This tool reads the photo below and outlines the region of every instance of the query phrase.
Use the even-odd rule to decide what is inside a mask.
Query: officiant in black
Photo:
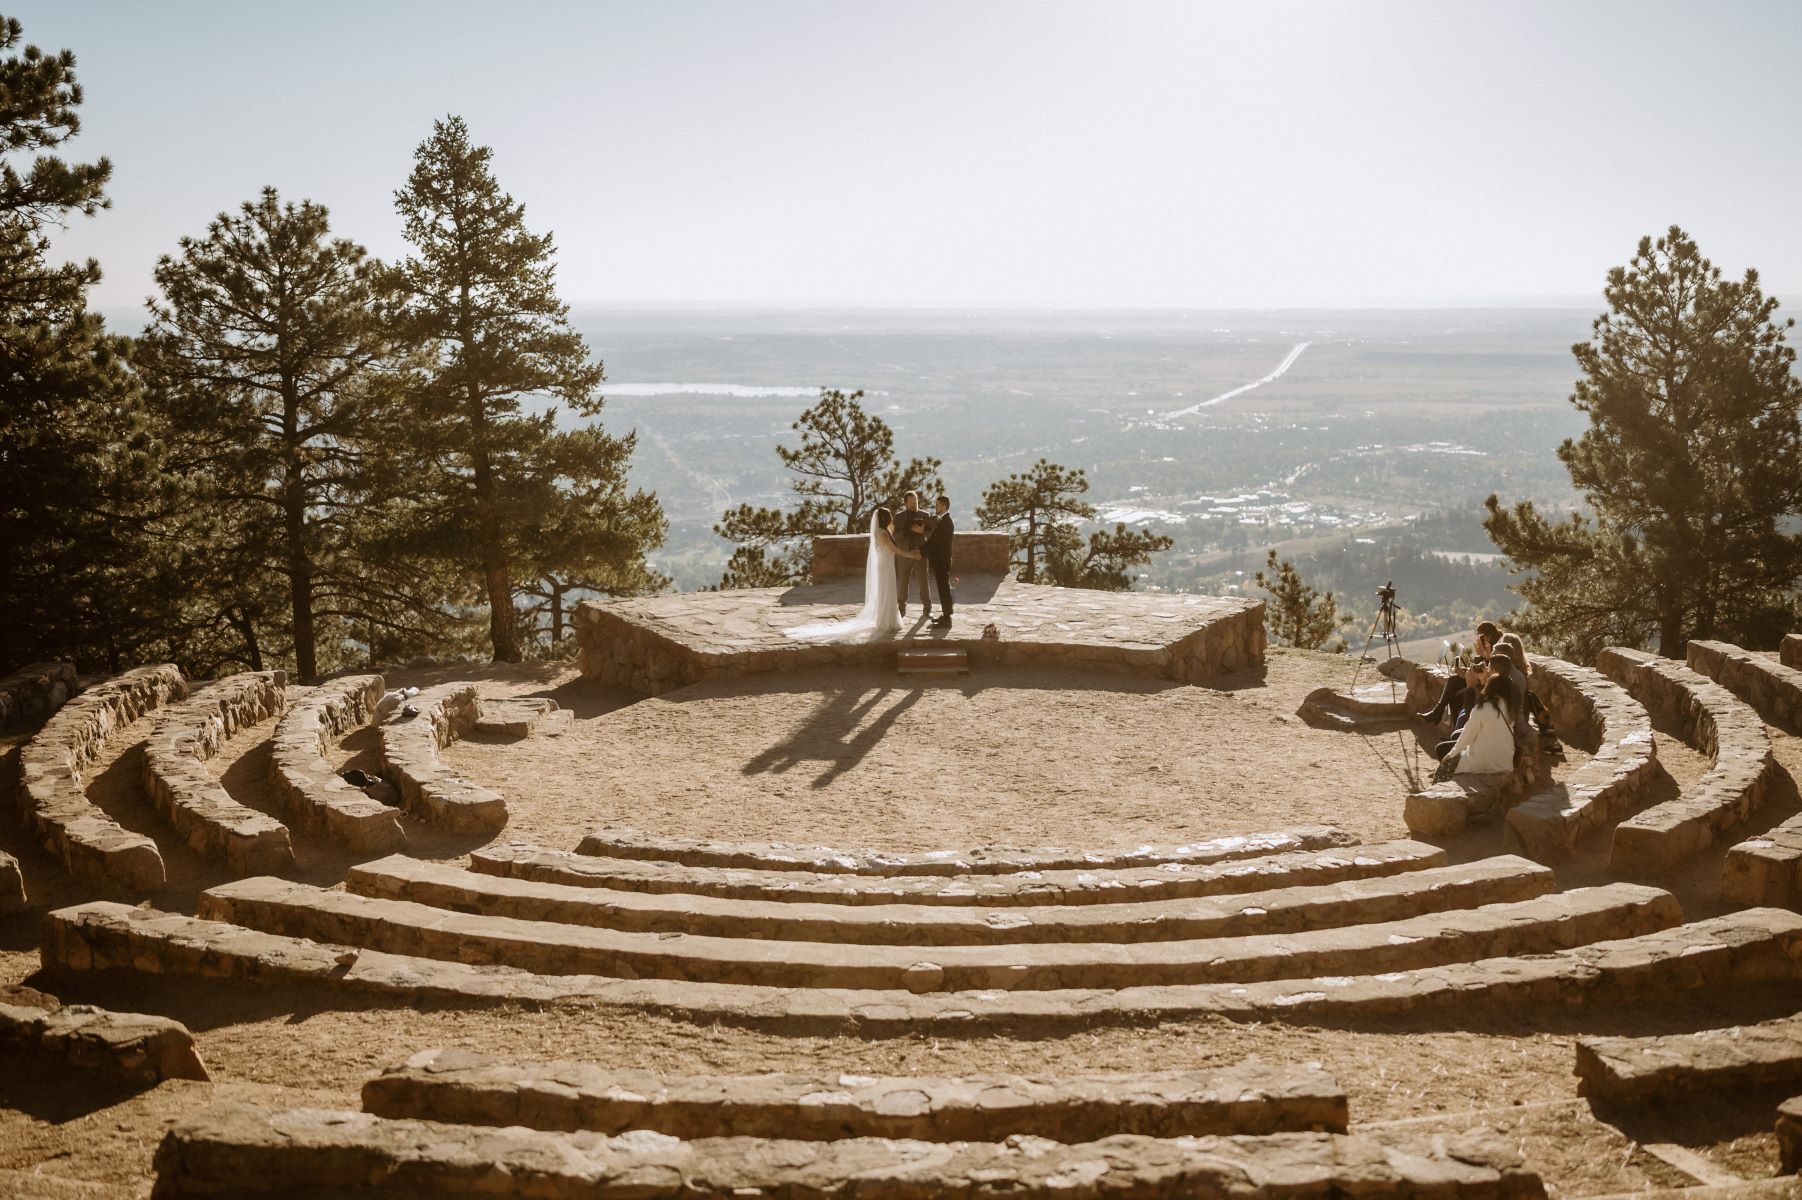
[[[935,520],[922,548],[925,559],[930,569],[939,599],[940,615],[932,624],[940,629],[952,625],[952,610],[951,567],[954,524],[950,514],[950,500],[941,494],[935,501]]]

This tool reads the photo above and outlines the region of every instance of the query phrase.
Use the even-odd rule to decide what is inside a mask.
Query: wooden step
[[[906,676],[952,676],[966,674],[970,671],[966,650],[951,648],[901,649],[897,654],[897,669],[899,674]]]

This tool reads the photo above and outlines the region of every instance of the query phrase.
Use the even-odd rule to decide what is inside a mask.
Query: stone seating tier
[[[483,847],[470,852],[471,871],[537,882],[654,894],[678,893],[732,900],[853,905],[892,904],[996,907],[1138,903],[1382,877],[1446,865],[1445,850],[1421,842],[1399,841],[1321,850],[1294,851],[1209,864],[1166,863],[1161,866],[1094,870],[1018,871],[1002,874],[942,876],[880,876],[688,866],[660,862],[602,858],[520,844]]]
[[[1515,954],[1544,953],[1580,944],[1647,933],[1681,923],[1681,907],[1669,893],[1628,883],[1578,889],[1522,901],[1347,928],[1284,934],[1125,944],[1007,944],[995,946],[846,946],[807,942],[634,933],[500,917],[459,914],[408,902],[376,899],[265,877],[227,883],[200,894],[199,916],[278,934],[440,960],[514,967],[542,974],[582,974],[780,987],[951,992],[991,989],[1034,990],[1160,986],[1328,975],[1370,974]]]
[[[363,1111],[386,1118],[613,1134],[640,1128],[679,1138],[701,1138],[727,1129],[740,1136],[827,1141],[849,1136],[949,1141],[998,1141],[1020,1133],[1072,1144],[1120,1134],[1160,1137],[1291,1132],[1345,1132],[1349,1115],[1345,1091],[1324,1070],[1247,1064],[1212,1070],[1055,1076],[973,1075],[951,1078],[835,1074],[671,1075],[569,1062],[511,1062],[460,1050],[429,1050],[363,1084]]]
[[[702,682],[736,680],[752,674],[844,667],[893,671],[900,647],[964,650],[971,667],[1042,667],[1114,670],[1184,683],[1202,681],[1263,662],[1266,643],[1263,601],[1172,593],[1115,593],[1052,587],[965,573],[956,604],[955,623],[949,630],[904,627],[902,636],[861,644],[803,643],[783,631],[815,620],[848,617],[862,605],[862,579],[839,579],[793,588],[756,589],[581,602],[573,614],[583,676],[653,695]]]
[[[586,835],[577,846],[580,854],[709,868],[737,868],[887,876],[935,876],[995,874],[1026,871],[1108,870],[1172,864],[1199,865],[1276,854],[1286,851],[1349,846],[1357,841],[1352,835],[1331,826],[1306,826],[1288,830],[1223,837],[1195,843],[1172,845],[1146,845],[1111,851],[998,847],[894,853],[863,849],[847,850],[788,843],[741,843],[666,837],[613,826]]]
[[[1148,942],[1282,933],[1396,920],[1444,911],[1526,900],[1556,890],[1552,870],[1524,859],[1506,857],[1367,880],[1235,894],[1228,897],[1100,905],[981,908],[899,904],[868,906],[730,900],[691,895],[653,895],[502,878],[397,855],[352,869],[345,890],[357,895],[410,902],[458,912],[644,933],[684,933],[708,937],[745,937],[841,944],[925,946],[1063,942]]]
[[[164,887],[167,872],[153,839],[124,829],[86,798],[84,772],[103,752],[118,731],[163,704],[186,695],[186,685],[177,667],[167,664],[136,669],[96,685],[62,706],[20,750],[19,813],[28,831],[76,880],[107,891],[135,896]]]
[[[1597,658],[1598,669],[1626,689],[1651,712],[1678,726],[1684,741],[1714,761],[1710,771],[1675,798],[1638,813],[1614,827],[1610,869],[1623,874],[1661,874],[1710,846],[1719,835],[1741,825],[1762,803],[1777,771],[1770,737],[1758,714],[1723,687],[1681,664],[1641,651],[1610,647]]]
[[[641,1200],[647,1196],[913,1200],[998,1195],[1075,1200],[1279,1196],[1300,1200],[1379,1195],[1397,1200],[1521,1200],[1545,1195],[1542,1184],[1509,1142],[1487,1129],[1458,1135],[1286,1133],[1257,1137],[1150,1138],[1128,1134],[1071,1145],[1026,1135],[999,1143],[850,1138],[827,1142],[731,1137],[682,1140],[646,1130],[617,1135],[439,1124],[324,1110],[266,1111],[245,1106],[221,1106],[170,1130],[156,1153],[156,1200],[248,1195],[304,1196],[534,1198],[538,1200]]]
[[[241,729],[279,716],[285,706],[285,672],[277,671],[240,673],[204,686],[186,699],[166,705],[157,712],[142,757],[142,778],[146,794],[178,834],[202,857],[223,861],[235,874],[264,874],[292,870],[295,862],[288,829],[277,820],[235,801],[205,764],[217,754],[223,741]]]
[[[17,724],[47,718],[80,690],[74,665],[67,662],[36,662],[0,678],[0,730],[6,730]]]
[[[347,733],[370,722],[385,685],[381,675],[357,675],[331,680],[303,694],[280,719],[272,739],[271,777],[282,803],[282,810],[291,824],[326,839],[336,847],[371,856],[389,853],[406,842],[398,812],[341,779],[326,756]]]
[[[106,1084],[146,1088],[168,1079],[208,1080],[207,1073],[195,1049],[191,1033],[180,1023],[163,1017],[111,1011],[87,1005],[39,1007],[0,1001],[0,1059],[10,1066],[32,1060],[55,1063],[76,1073],[93,1076]]]
[[[474,727],[480,718],[480,704],[475,683],[453,682],[427,689],[408,702],[418,716],[406,717],[404,708],[388,717],[380,726],[382,753],[387,778],[399,789],[404,807],[421,820],[450,831],[492,833],[504,827],[508,816],[503,797],[462,778],[443,763],[438,752]]]
[[[1543,700],[1556,730],[1578,746],[1592,750],[1592,757],[1562,781],[1534,794],[1508,811],[1504,827],[1504,848],[1544,863],[1568,860],[1583,835],[1615,824],[1641,804],[1657,770],[1655,743],[1649,716],[1641,704],[1597,671],[1555,659],[1534,657],[1530,688]]]
[[[1575,1068],[1582,1094],[1603,1102],[1644,1103],[1667,1099],[1690,1100],[1702,1088],[1729,1090],[1802,1089],[1802,1014],[1761,1023],[1668,1036],[1640,1037],[1590,1037],[1577,1039]]]
[[[1730,848],[1722,865],[1721,895],[1732,903],[1802,907],[1802,812],[1760,835],[1742,840]],[[1794,730],[1802,720],[1802,672],[1724,642],[1693,641],[1688,644],[1688,667],[1723,685],[1754,708],[1765,720]]]
[[[1239,984],[915,994],[902,990],[783,988],[573,975],[554,976],[335,945],[114,902],[97,901],[47,914],[39,953],[47,972],[128,971],[151,975],[240,981],[290,994],[302,988],[410,1007],[436,1002],[524,1005],[598,1005],[798,1033],[853,1030],[870,1036],[982,1028],[1061,1027],[1214,1017],[1240,1021],[1304,1023],[1406,1015],[1413,1020],[1461,1025],[1477,1012],[1511,1010],[1543,1015],[1567,1008],[1631,1005],[1696,989],[1741,996],[1748,987],[1768,984],[1792,989],[1802,979],[1802,915],[1778,909],[1743,910],[1652,933],[1523,957],[1506,957],[1364,976],[1336,976]]]

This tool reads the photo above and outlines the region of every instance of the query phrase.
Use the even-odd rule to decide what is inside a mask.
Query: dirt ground
[[[987,671],[966,681],[912,688],[875,675],[835,672],[691,689],[655,700],[589,685],[558,668],[465,668],[487,695],[552,695],[577,718],[561,739],[469,739],[445,754],[457,770],[507,796],[513,819],[499,838],[570,849],[586,831],[607,823],[678,835],[916,849],[994,844],[1120,846],[1332,822],[1368,841],[1404,837],[1401,798],[1434,765],[1409,729],[1356,734],[1310,728],[1292,715],[1309,689],[1343,681],[1344,659],[1273,650],[1266,668],[1203,690],[1109,675]],[[1773,1097],[1733,1095],[1675,1112],[1594,1113],[1576,1094],[1570,1040],[1579,1033],[1656,1033],[1725,1026],[1795,1011],[1794,995],[1759,991],[1627,1010],[1522,1012],[1463,1024],[1387,1021],[1323,1027],[1193,1021],[959,1037],[798,1036],[583,1007],[548,1010],[436,1007],[420,1012],[304,990],[277,994],[211,981],[39,976],[36,925],[44,909],[89,898],[8,827],[0,845],[23,860],[34,910],[0,922],[0,984],[32,981],[64,999],[169,1015],[193,1029],[213,1082],[170,1082],[135,1097],[106,1094],[45,1068],[0,1071],[0,1196],[148,1196],[151,1155],[164,1129],[199,1107],[221,1101],[356,1108],[361,1082],[420,1049],[451,1046],[525,1058],[565,1058],[686,1073],[824,1069],[866,1073],[1065,1072],[1200,1067],[1246,1061],[1322,1063],[1349,1090],[1354,1126],[1409,1125],[1451,1131],[1487,1123],[1513,1138],[1559,1196],[1584,1196],[1686,1182],[1642,1147],[1673,1140],[1747,1179],[1774,1174]],[[123,823],[158,838],[172,875],[158,906],[191,911],[195,894],[226,875],[174,841],[136,785],[143,722],[91,776],[90,795]],[[264,726],[240,732],[212,766],[237,800],[271,811]],[[1796,811],[1802,740],[1778,733],[1781,783],[1759,826]],[[1673,882],[1691,917],[1717,909],[1718,854]],[[311,837],[296,837],[299,877],[328,886],[341,880],[348,861]],[[1662,797],[1701,775],[1707,760],[1661,735]],[[407,820],[411,854],[454,860],[479,841],[435,833]],[[1500,853],[1500,829],[1489,824],[1445,843],[1458,860]],[[1559,876],[1566,886],[1606,879],[1604,839]],[[373,734],[359,730],[339,748],[339,763],[375,763]],[[460,675],[443,669],[391,679],[424,684]]]

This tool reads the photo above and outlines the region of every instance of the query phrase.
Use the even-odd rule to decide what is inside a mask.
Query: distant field
[[[636,394],[653,384],[717,384],[751,390],[832,387],[866,390],[866,405],[893,426],[900,454],[938,456],[960,520],[966,524],[983,488],[1043,456],[1088,470],[1095,503],[1178,538],[1146,583],[1180,586],[1228,553],[1282,541],[1391,527],[1423,511],[1455,507],[1496,491],[1510,497],[1568,500],[1567,478],[1551,451],[1582,426],[1567,400],[1575,370],[1568,347],[1586,336],[1591,313],[1563,310],[1443,310],[1412,312],[1152,313],[594,312],[578,311],[577,323],[606,364],[609,378]],[[667,395],[613,394],[604,419],[610,427],[640,430],[636,481],[659,492],[673,525],[661,563],[685,588],[714,582],[729,548],[708,531],[727,505],[783,502],[786,483],[773,451],[808,400],[805,394],[711,396],[689,392]],[[1309,344],[1280,378],[1178,419],[1175,413],[1268,376],[1303,341]],[[1476,543],[1428,549],[1483,551]]]

